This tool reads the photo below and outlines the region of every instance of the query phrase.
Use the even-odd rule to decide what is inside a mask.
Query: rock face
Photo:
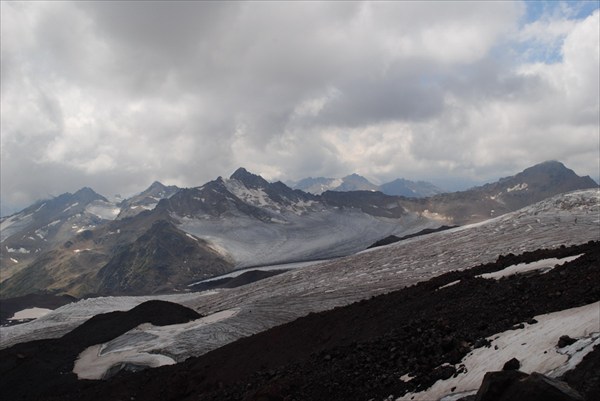
[[[597,373],[600,372],[600,345],[596,345],[593,351],[584,357],[580,364],[574,369],[567,371],[560,379],[567,382],[582,394],[586,400],[596,400],[600,399],[600,375]]]
[[[166,186],[156,180],[153,184],[144,191],[130,198],[124,200],[118,204],[120,212],[117,218],[121,219],[134,216],[145,210],[152,210],[158,203],[162,199],[169,198],[179,191],[178,186]]]
[[[165,220],[159,220],[153,224],[151,228],[131,244],[122,248],[97,274],[99,281],[98,292],[104,294],[119,294],[138,295],[169,291],[175,288],[184,286],[192,281],[221,274],[231,270],[232,264],[207,245],[205,241],[191,237],[177,229],[169,222]]]
[[[380,192],[364,191],[343,192],[331,191],[327,191],[321,195],[322,200],[328,205],[336,207],[349,208],[353,208],[358,209],[369,215],[392,218],[399,218],[407,214],[407,212],[398,198],[393,196],[386,195]]]
[[[530,375],[516,370],[508,370],[510,371],[492,372],[486,373],[482,384],[476,395],[475,401],[584,401],[583,397],[566,383],[546,376],[542,374],[534,372]]]
[[[558,193],[562,193],[580,189],[597,188],[598,184],[588,176],[580,177],[561,163],[556,161],[548,161],[529,168],[511,177],[503,178],[496,182],[477,187],[464,191],[438,195],[428,198],[402,203],[409,210],[434,212],[447,217],[449,223],[461,225],[479,221],[515,210],[545,199]],[[414,207],[420,204],[420,209]]]

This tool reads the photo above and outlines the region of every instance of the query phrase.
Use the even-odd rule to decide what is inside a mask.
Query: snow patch
[[[247,203],[254,206],[263,207],[268,207],[274,209],[279,209],[278,205],[270,199],[268,195],[261,189],[250,189],[246,187],[240,182],[236,180],[229,179],[224,182],[226,188],[237,197]]]
[[[45,239],[48,233],[48,231],[40,228],[35,231],[35,235],[39,237],[41,239]]]
[[[449,220],[448,217],[442,214],[436,212],[432,212],[427,209],[425,209],[422,213],[421,211],[421,216],[426,217],[424,218],[440,221],[444,221]]]
[[[457,280],[453,281],[449,283],[442,286],[438,287],[438,290],[449,287],[453,286],[459,283],[462,280]]]
[[[186,233],[186,236],[198,242],[198,239],[192,235],[188,233]]]
[[[526,183],[521,183],[509,188],[507,188],[506,192],[509,192],[527,190],[528,188],[528,184]]]
[[[83,351],[75,362],[73,372],[78,375],[78,379],[97,380],[103,379],[108,371],[114,366],[127,364],[147,366],[152,368],[167,365],[171,365],[176,363],[172,358],[159,354],[141,353],[137,353],[133,350],[101,355],[102,345],[94,345]]]
[[[415,377],[408,374],[404,374],[404,375],[400,377],[400,380],[404,382],[408,382],[412,380]]]
[[[550,258],[537,261],[530,263],[523,263],[507,267],[499,271],[483,274],[476,276],[486,279],[498,279],[516,274],[522,274],[531,271],[542,270],[544,274],[558,265],[573,261],[583,254],[578,255],[573,256],[557,259],[559,258]]]
[[[78,202],[74,202],[76,203],[70,205],[66,208],[63,211],[63,213],[80,204]]]
[[[25,309],[15,313],[13,317],[12,317],[7,320],[14,320],[35,319],[44,316],[52,311],[51,309],[41,308],[36,307],[32,308]]]
[[[75,225],[73,225],[72,227],[75,231],[76,229],[76,233],[80,233],[87,230],[91,230],[95,228],[95,225],[90,225],[82,227],[79,227]]]
[[[18,248],[12,248],[6,247],[7,252],[12,253],[30,254],[30,250],[26,249],[22,247]]]
[[[121,209],[109,203],[99,201],[91,204],[86,207],[85,211],[102,219],[107,220],[114,220],[120,213]]]

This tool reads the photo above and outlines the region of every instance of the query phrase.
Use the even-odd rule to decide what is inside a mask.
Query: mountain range
[[[355,173],[341,178],[330,178],[320,177],[314,178],[310,177],[302,179],[296,182],[289,182],[291,188],[301,190],[312,194],[319,195],[326,191],[341,191],[345,192],[350,191],[379,191],[388,195],[420,198],[434,195],[444,193],[445,191],[428,182],[422,181],[412,181],[400,178],[381,185],[375,185],[365,178]]]
[[[518,209],[556,194],[572,190],[598,187],[591,178],[578,176],[559,162],[546,162],[527,169],[511,177],[465,191],[418,198],[388,195],[370,188],[356,191],[326,191],[318,195],[289,187],[281,182],[272,183],[240,167],[227,180],[220,177],[199,187],[189,188],[168,187],[156,182],[141,194],[114,204],[88,187],[40,202],[1,220],[0,296],[4,298],[39,292],[77,296],[100,294],[146,294],[188,290],[190,284],[244,267],[337,257],[357,252],[390,235],[404,236],[445,225],[462,225],[481,221]],[[347,182],[363,183],[358,175]]]

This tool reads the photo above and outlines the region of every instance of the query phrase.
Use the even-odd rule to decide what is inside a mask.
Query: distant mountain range
[[[591,178],[578,176],[559,162],[546,162],[527,169],[517,175],[465,191],[418,198],[388,195],[370,188],[345,192],[328,190],[318,195],[289,187],[281,182],[272,183],[240,167],[228,180],[221,177],[195,188],[168,187],[156,182],[140,194],[116,204],[88,188],[37,203],[13,215],[0,219],[0,297],[11,297],[36,292],[74,295],[145,294],[187,290],[189,284],[242,267],[328,258],[354,253],[389,235],[403,236],[445,225],[460,225],[480,221],[521,208],[556,194],[573,190],[598,187]],[[349,176],[345,186],[341,182],[338,188],[363,185],[367,181],[358,176]]]
[[[331,178],[319,177],[315,178],[309,177],[289,184],[294,189],[298,189],[313,194],[318,195],[328,191],[339,191],[343,192],[352,191],[379,191],[387,195],[410,197],[420,198],[427,197],[446,192],[432,184],[424,181],[412,181],[400,178],[379,186],[372,183],[363,177],[355,173],[341,178]]]

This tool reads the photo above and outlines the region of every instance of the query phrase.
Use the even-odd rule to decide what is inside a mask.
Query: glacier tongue
[[[268,223],[246,216],[236,216],[224,220],[174,216],[182,224],[178,227],[188,233],[206,240],[223,250],[235,260],[237,267],[243,267],[330,258],[347,255],[366,248],[374,242],[391,234],[402,235],[417,232],[425,228],[436,228],[440,224],[436,221],[410,214],[400,220],[373,216],[355,209],[342,212],[336,209],[311,212],[299,216],[293,212],[282,212],[278,221]]]

